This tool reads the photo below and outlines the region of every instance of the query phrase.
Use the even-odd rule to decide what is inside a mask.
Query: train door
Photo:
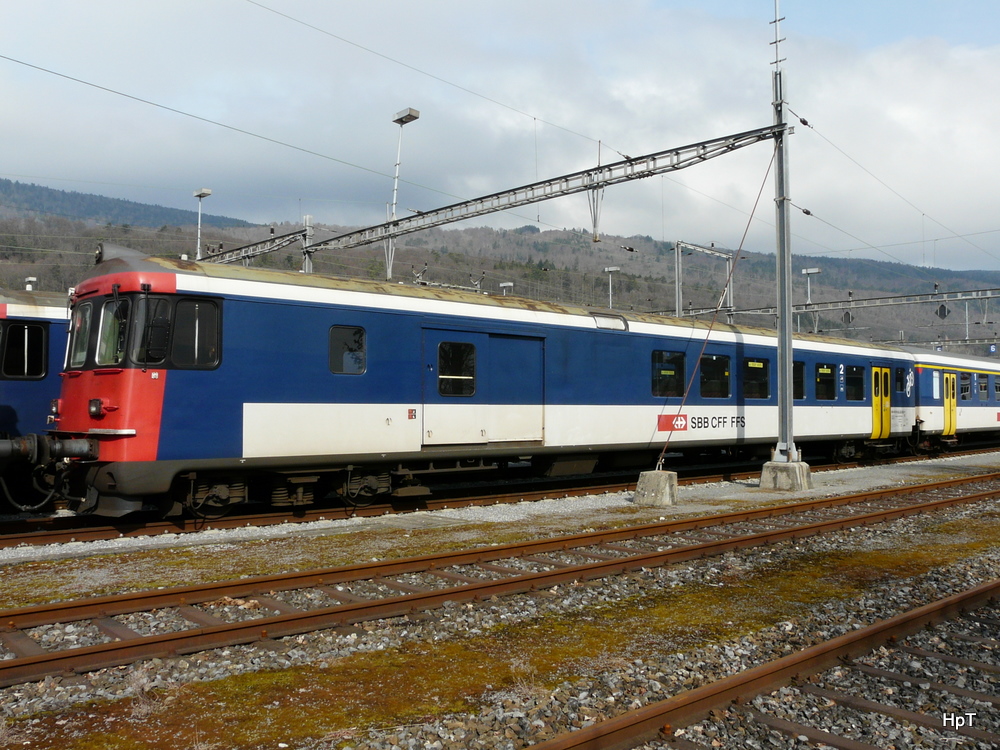
[[[423,351],[424,364],[422,444],[429,445],[486,443],[488,439],[488,398],[490,369],[489,358],[489,336],[484,333],[425,329]]]
[[[538,338],[438,329],[424,329],[423,356],[424,360],[422,441],[424,445],[478,444],[504,442],[537,442],[543,439],[543,341]]]
[[[944,417],[942,435],[945,436],[955,435],[957,423],[957,374],[945,372],[943,376],[944,388],[943,395]]]
[[[872,384],[871,390],[872,396],[872,427],[871,440],[888,438],[891,431],[891,398],[890,367],[873,366],[871,370]]]

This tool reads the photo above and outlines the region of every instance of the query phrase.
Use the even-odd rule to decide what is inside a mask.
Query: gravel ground
[[[350,747],[356,750],[521,748],[570,728],[579,728],[788,653],[931,600],[1000,576],[1000,550],[990,549],[933,571],[873,586],[859,599],[829,599],[809,613],[736,638],[690,650],[679,644],[663,644],[657,653],[630,654],[574,666],[575,679],[543,688],[529,679],[517,688],[483,694],[479,713],[444,716],[426,723],[376,730],[345,730],[300,744],[284,743],[285,747],[314,750]],[[29,718],[17,726],[31,744],[31,717],[63,712],[88,701],[133,698],[196,681],[214,680],[240,673],[313,665],[324,668],[351,654],[395,649],[414,642],[435,643],[487,632],[496,626],[585,611],[681,586],[728,586],[735,577],[801,557],[806,546],[811,555],[830,550],[880,550],[899,544],[930,543],[925,516],[880,526],[786,544],[574,586],[469,605],[446,606],[430,617],[398,618],[363,627],[313,633],[263,645],[237,646],[179,658],[155,659],[132,668],[109,669],[68,680],[59,678],[0,690],[0,717]],[[100,555],[175,544],[217,545],[280,536],[341,533],[345,525],[356,528],[437,526],[458,529],[469,524],[498,524],[497,529],[561,517],[569,534],[586,528],[592,516],[631,506],[630,492],[586,498],[456,510],[381,519],[327,522],[275,528],[202,533],[190,536],[66,545],[57,548],[0,550],[0,567],[29,561]],[[816,497],[1000,469],[1000,454],[814,474],[815,489],[795,497]],[[749,482],[681,488],[679,507],[655,510],[656,517],[720,511],[756,503],[794,500],[785,493],[765,493]],[[83,645],[104,639],[87,626],[55,625],[37,629],[44,642]],[[177,611],[163,610],[119,619],[139,632],[164,632],[182,626]],[[224,619],[268,616],[256,603],[225,599],[205,609]],[[961,508],[934,515],[934,523],[976,519],[988,513],[1000,514],[1000,502],[989,507]],[[325,606],[331,602],[323,592],[308,590],[280,595],[295,606]],[[723,736],[727,725],[725,721],[702,730],[705,737]],[[229,747],[218,740],[211,747]]]

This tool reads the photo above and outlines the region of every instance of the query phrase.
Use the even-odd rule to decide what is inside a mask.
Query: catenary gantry
[[[326,249],[345,249],[373,243],[422,230],[543,201],[679,170],[763,141],[773,139],[785,129],[784,125],[774,125],[636,157],[629,157],[613,163],[584,170],[404,217],[397,218],[378,225],[358,230],[316,243],[310,243],[312,229],[308,221],[305,229],[286,235],[221,253],[208,254],[203,259],[210,262],[229,263],[242,261],[277,250],[299,239],[303,241],[303,271],[311,273],[311,257],[316,251]],[[279,244],[276,239],[291,239]]]

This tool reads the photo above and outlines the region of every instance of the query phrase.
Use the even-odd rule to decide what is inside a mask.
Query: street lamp
[[[213,190],[206,188],[202,188],[195,191],[193,195],[198,198],[198,222],[197,235],[196,256],[196,260],[202,260],[201,239],[202,207],[202,199],[211,195]]]
[[[604,272],[609,274],[609,279],[608,295],[609,301],[609,309],[613,309],[612,298],[612,273],[621,271],[620,267],[614,266],[604,268]]]
[[[401,150],[402,130],[404,125],[418,119],[420,115],[419,111],[412,108],[407,108],[397,113],[393,121],[400,126],[396,159],[390,222],[396,221],[396,212]],[[390,234],[385,244],[386,280],[392,280],[392,267],[394,255],[394,237]],[[390,227],[390,233],[394,229]]]

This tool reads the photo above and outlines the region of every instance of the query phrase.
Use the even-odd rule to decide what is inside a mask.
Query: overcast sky
[[[305,213],[324,223],[367,226],[385,220],[400,130],[391,119],[406,106],[420,110],[420,119],[403,129],[398,212],[425,210],[604,163],[771,125],[774,0],[508,0],[504,3],[382,0],[41,0],[4,5],[0,42],[0,177],[195,210],[194,189],[212,188],[204,211],[259,222],[298,222]],[[1000,268],[1000,216],[996,210],[1000,177],[1000,4],[992,0],[782,0],[781,49],[789,108],[813,127],[797,124],[790,140],[791,199],[810,213],[791,217],[795,255],[857,256],[957,269]],[[602,232],[738,247],[748,227],[747,250],[774,251],[774,190],[769,141],[685,170],[606,190],[599,224]],[[579,194],[473,222],[495,226],[590,227],[588,200]],[[752,222],[751,212],[763,184],[762,199]]]

